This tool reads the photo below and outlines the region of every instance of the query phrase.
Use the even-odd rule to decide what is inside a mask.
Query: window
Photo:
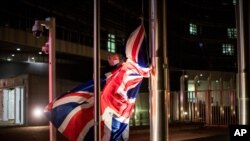
[[[114,53],[116,50],[115,39],[115,35],[113,34],[108,34],[108,38],[107,47],[107,51],[110,52]]]
[[[222,53],[225,55],[234,55],[234,46],[231,44],[223,44],[222,47]]]
[[[190,23],[189,26],[189,31],[190,35],[197,35],[197,25],[196,25],[192,23]]]
[[[228,38],[232,39],[237,38],[237,32],[236,28],[228,28],[227,31]]]

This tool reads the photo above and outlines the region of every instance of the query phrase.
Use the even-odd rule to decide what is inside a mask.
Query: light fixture
[[[37,107],[33,109],[33,116],[36,118],[41,118],[41,117],[43,114],[43,109],[41,107]]]

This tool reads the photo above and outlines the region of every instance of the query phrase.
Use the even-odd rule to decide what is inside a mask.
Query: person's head
[[[114,66],[121,63],[122,62],[121,57],[119,54],[115,53],[111,53],[108,57],[108,62],[110,66]]]

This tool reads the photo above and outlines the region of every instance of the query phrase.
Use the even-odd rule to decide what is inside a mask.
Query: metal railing
[[[180,96],[180,92],[170,92],[169,122],[193,122],[200,123],[204,124],[208,126],[215,125],[224,125],[237,124],[237,112],[238,114],[237,106],[236,93],[234,89],[232,90],[219,90],[199,91],[195,91],[197,92],[191,91],[185,92],[185,95],[187,95],[187,99],[185,100],[185,104],[181,104]],[[149,96],[147,93],[140,94],[137,102],[135,110],[130,120],[130,126],[136,126],[149,125],[149,106],[148,108],[149,101],[145,100]],[[141,98],[140,95],[145,95]],[[144,100],[139,100],[143,98]],[[180,106],[183,105],[183,107]]]

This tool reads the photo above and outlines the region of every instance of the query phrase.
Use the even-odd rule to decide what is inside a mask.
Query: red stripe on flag
[[[127,82],[125,85],[124,91],[128,91],[128,88],[131,88],[129,87],[139,83],[141,81],[142,81],[143,78],[135,78],[137,79],[133,79]]]
[[[101,96],[101,108],[103,113],[107,105],[117,112],[118,114],[120,110],[123,109],[122,105],[119,104],[114,101],[121,101],[122,99],[122,97],[118,96],[121,94],[117,94],[117,90],[122,83],[124,75],[125,75],[126,71],[125,69],[120,69],[118,75],[113,78],[111,78],[112,80],[108,83],[107,84],[103,90],[103,92]],[[116,79],[114,80],[112,79]]]
[[[67,126],[63,133],[70,141],[76,141],[78,137],[80,134],[80,132],[84,129],[82,128],[86,128],[86,126],[88,123],[89,122],[94,118],[93,114],[94,108],[94,106],[89,107],[91,108],[83,109],[81,110],[74,115],[70,120],[70,121]]]
[[[144,33],[144,29],[142,25],[141,24],[140,29],[133,44],[132,51],[132,60],[135,62],[137,62],[137,52],[139,51],[137,51],[139,47],[140,49],[140,46],[138,46],[142,37],[143,33]]]
[[[62,97],[63,98],[65,98],[73,96],[78,96],[83,97],[87,99],[93,97],[93,95],[86,92],[72,92],[74,93],[70,93]]]

